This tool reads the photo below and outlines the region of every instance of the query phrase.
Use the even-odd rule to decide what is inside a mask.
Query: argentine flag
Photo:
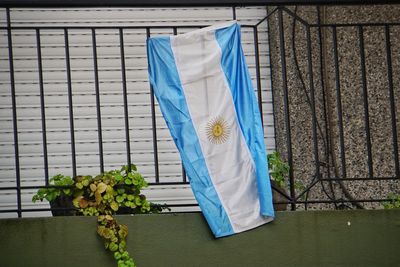
[[[175,36],[149,38],[147,42],[150,80],[164,117],[175,143],[179,151],[195,197],[215,237],[223,237],[251,229],[273,220],[274,215],[261,118],[240,41],[240,26],[234,21]]]

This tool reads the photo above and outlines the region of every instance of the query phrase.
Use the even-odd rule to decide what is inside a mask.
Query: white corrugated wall
[[[210,25],[218,22],[232,20],[232,8],[213,8],[138,8],[76,9],[11,9],[11,26],[95,26],[162,26],[185,25]],[[36,37],[34,30],[12,30],[16,102],[21,186],[35,186],[44,185],[44,163]],[[50,176],[60,173],[72,176],[70,125],[64,39],[64,30],[41,29],[41,39],[49,172]],[[96,102],[92,39],[90,29],[69,29],[69,40],[76,149],[77,173],[94,175],[100,173],[98,134],[97,129]],[[124,34],[131,154],[132,161],[149,182],[155,181],[151,111],[145,43],[147,30],[143,29],[124,29]],[[125,128],[119,38],[117,29],[96,29],[100,92],[101,114],[105,170],[117,168],[126,163]],[[0,187],[16,186],[16,180],[11,92],[8,55],[7,30],[0,30]],[[157,139],[159,163],[160,182],[182,182],[182,169],[179,156],[156,103]],[[268,150],[273,150],[275,145],[273,121],[267,31],[267,26],[265,22],[258,27],[263,105],[263,116],[265,127],[265,140]],[[174,204],[196,203],[188,185],[163,186],[157,185],[145,191],[152,201]],[[253,29],[242,27],[242,42],[253,83],[256,89],[255,53]],[[265,7],[236,8],[237,19],[241,24],[254,25],[267,15]],[[1,190],[0,195],[0,210],[17,209],[16,190]],[[32,204],[31,197],[36,190],[22,190],[22,209],[47,208],[47,203]],[[151,34],[174,34],[172,29],[151,28]],[[0,12],[0,27],[6,27],[6,12],[4,8]],[[26,212],[22,216],[49,216],[49,212]],[[16,217],[17,213],[0,213],[0,217]],[[178,33],[188,32],[189,28],[178,28]],[[179,210],[197,210],[196,206]]]

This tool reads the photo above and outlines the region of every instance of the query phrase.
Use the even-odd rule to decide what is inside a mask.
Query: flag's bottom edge
[[[274,217],[270,216],[263,216],[263,220],[254,224],[249,225],[248,227],[244,227],[233,232],[223,233],[222,234],[214,236],[217,238],[225,237],[240,233],[248,231],[256,228],[273,221],[274,219]]]

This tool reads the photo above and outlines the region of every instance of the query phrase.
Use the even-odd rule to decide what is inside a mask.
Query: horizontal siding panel
[[[44,9],[40,11],[29,9],[13,9],[12,14],[13,26],[20,25],[40,26],[47,25],[73,25],[75,26],[80,25],[85,26],[89,25],[98,26],[111,24],[120,26],[145,25],[151,25],[151,26],[163,24],[174,25],[178,24],[207,25],[212,21],[214,22],[232,20],[232,8],[212,8],[197,8],[199,9],[183,8],[151,9],[115,9],[111,8],[97,9]],[[258,22],[260,17],[265,17],[265,7],[259,8],[240,8],[237,14],[240,15],[240,20],[247,22]]]

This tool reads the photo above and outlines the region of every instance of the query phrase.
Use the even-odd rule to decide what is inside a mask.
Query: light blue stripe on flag
[[[250,78],[240,44],[240,27],[235,23],[231,22],[223,25],[217,25],[177,36],[149,38],[147,46],[148,52],[150,81],[171,134],[179,151],[193,191],[201,209],[215,236],[220,237],[248,230],[273,220],[272,197],[267,168],[266,154],[261,119]]]

